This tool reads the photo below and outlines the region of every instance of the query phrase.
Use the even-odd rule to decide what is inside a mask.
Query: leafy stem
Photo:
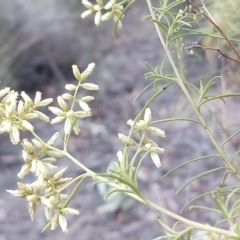
[[[92,178],[96,181],[103,182],[105,183],[116,190],[116,191],[123,192],[138,201],[152,208],[153,209],[158,211],[176,220],[186,224],[196,229],[213,232],[219,234],[231,237],[237,237],[237,235],[233,232],[226,230],[198,223],[190,220],[161,207],[155,204],[147,199],[141,194],[140,195],[138,190],[137,190],[133,192],[129,191],[124,187],[116,183],[111,181],[106,177],[99,175],[91,170],[85,166],[65,150],[61,150],[49,145],[42,140],[33,130],[32,132],[33,136],[37,139],[48,148],[63,154],[64,155],[69,159],[72,161],[81,168],[86,171],[86,175],[80,177],[77,179],[81,178],[79,184],[76,186],[77,190],[80,184],[81,184],[83,179],[87,176],[93,177]],[[72,194],[70,197],[72,198]]]
[[[193,109],[202,125],[209,138],[219,153],[222,158],[225,162],[227,166],[236,177],[240,182],[240,176],[233,165],[219,145],[207,125],[203,117],[200,112],[200,111],[195,104],[185,85],[185,84],[180,75],[172,56],[165,42],[162,34],[159,27],[156,23],[156,19],[151,2],[151,0],[146,0],[148,5],[149,10],[152,18],[153,19],[155,28],[161,43],[165,51],[169,61],[172,67],[179,85]]]

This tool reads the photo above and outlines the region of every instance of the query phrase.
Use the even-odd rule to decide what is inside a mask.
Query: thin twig
[[[222,52],[222,50],[220,48],[206,47],[196,43],[197,42],[193,42],[192,45],[188,46],[183,46],[182,48],[183,50],[187,50],[187,52],[190,52],[191,49],[196,48],[200,48],[204,50],[209,50],[218,52],[220,54],[219,57],[220,59],[220,57],[224,57],[235,62],[236,62],[240,63],[240,59],[236,59],[229,56]]]
[[[240,59],[240,55],[238,51],[230,40],[223,31],[216,23],[212,18],[212,17],[205,13],[195,4],[190,0],[186,0],[189,4],[193,6],[195,10],[199,11],[207,20],[208,18],[208,21],[212,23],[212,24],[219,32],[224,38],[235,53],[238,58],[239,59]]]
[[[211,19],[216,25],[217,23],[216,22],[208,10],[204,2],[206,1],[202,0],[201,0],[203,8]]]

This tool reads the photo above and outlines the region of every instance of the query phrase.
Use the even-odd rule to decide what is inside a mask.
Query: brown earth
[[[79,137],[71,137],[70,148],[71,153],[87,166],[97,172],[102,172],[106,170],[110,162],[116,159],[116,152],[123,148],[117,136],[119,132],[127,134],[128,130],[126,123],[128,119],[134,118],[149,97],[153,93],[153,89],[147,90],[139,100],[133,104],[134,97],[151,81],[144,79],[143,74],[147,71],[144,62],[148,62],[152,66],[158,65],[165,56],[152,25],[149,21],[141,21],[147,13],[146,3],[140,1],[128,11],[123,22],[123,28],[119,31],[116,40],[111,37],[112,24],[106,23],[97,28],[92,24],[93,18],[84,20],[79,18],[82,8],[76,4],[74,10],[74,21],[70,23],[58,20],[65,14],[50,17],[55,21],[49,21],[47,25],[42,25],[38,22],[36,26],[42,30],[28,49],[17,56],[10,75],[18,83],[12,85],[25,90],[34,92],[37,88],[41,88],[46,96],[56,96],[64,90],[64,83],[74,81],[71,72],[71,64],[78,64],[82,70],[91,62],[96,62],[97,66],[90,80],[100,85],[101,89],[95,96],[96,100],[91,104],[93,116],[82,123],[82,131]],[[149,240],[162,235],[162,230],[156,219],[158,213],[141,204],[122,196],[117,196],[113,202],[104,202],[97,188],[92,186],[90,180],[85,183],[70,206],[80,210],[81,214],[76,217],[68,217],[69,233],[63,234],[59,228],[55,232],[49,231],[40,233],[46,222],[39,205],[34,222],[30,221],[26,201],[11,196],[5,189],[16,189],[17,175],[22,163],[20,146],[13,147],[9,143],[8,136],[4,134],[1,138],[0,155],[0,240],[17,240],[21,239],[42,240],[66,239],[77,240],[123,240],[128,239]],[[143,193],[156,203],[168,209],[178,213],[180,208],[188,201],[194,197],[219,185],[223,173],[216,173],[195,181],[176,197],[175,192],[182,184],[197,174],[215,167],[222,166],[222,162],[218,159],[209,159],[184,167],[161,182],[162,175],[179,164],[191,159],[204,155],[212,154],[216,152],[208,140],[203,130],[198,126],[191,123],[183,122],[179,123],[163,123],[158,126],[166,131],[166,137],[158,143],[167,150],[161,157],[162,167],[157,170],[150,159],[146,159],[140,171],[139,182]],[[192,110],[188,106],[178,87],[174,85],[152,104],[153,114],[153,119],[160,119],[172,117],[194,117]],[[239,105],[237,100],[227,101],[224,109],[221,101],[217,101],[207,105],[204,113],[217,138],[221,141],[221,127],[216,127],[216,123],[221,117],[221,111],[229,119],[225,123],[229,128],[230,135],[239,126]],[[187,66],[189,82],[197,83],[198,76],[206,72],[206,64],[193,56],[186,56],[189,62]],[[205,212],[190,211],[185,210],[182,215],[205,223],[213,223],[219,218]],[[62,129],[59,124],[53,127],[36,121],[36,128],[40,135],[47,139],[55,132]],[[67,159],[59,160],[59,167],[68,166],[68,171],[66,175],[75,177],[83,172]],[[206,197],[196,203],[200,204],[211,204],[211,198]],[[174,222],[167,217],[163,216],[163,220],[170,225]],[[23,34],[32,36],[36,35],[36,29]],[[234,179],[229,178],[227,184],[235,184]],[[216,83],[215,91],[220,91],[220,84]],[[239,147],[239,142],[236,137],[233,144]],[[212,119],[212,113],[216,113],[217,119]],[[11,45],[18,49],[17,41]],[[30,182],[33,178],[29,176],[25,182]],[[58,34],[55,39],[53,28]],[[76,5],[79,9],[77,16]],[[233,151],[231,146],[228,151]],[[20,46],[24,40],[23,36]]]

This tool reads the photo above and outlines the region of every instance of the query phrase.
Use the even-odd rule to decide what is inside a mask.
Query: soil
[[[54,66],[48,62],[46,69],[50,69],[52,73],[38,67],[41,77],[45,78],[49,77],[51,82],[45,81],[43,86],[44,96],[56,96],[64,90],[64,83],[74,81],[68,70],[58,71],[62,69],[72,69],[68,62],[77,63],[82,70],[91,62],[96,62],[97,67],[89,80],[100,85],[101,89],[95,96],[95,101],[91,103],[93,116],[81,122],[82,130],[79,136],[73,136],[70,141],[70,152],[89,168],[97,172],[102,172],[106,170],[110,162],[116,160],[116,152],[122,148],[122,144],[118,139],[117,132],[127,134],[129,129],[126,123],[129,118],[133,119],[153,92],[152,87],[148,90],[133,104],[134,99],[141,90],[151,82],[142,76],[148,70],[143,62],[147,62],[152,66],[160,64],[164,54],[151,22],[142,20],[147,13],[145,2],[139,2],[137,6],[129,10],[123,22],[123,28],[119,31],[116,39],[111,38],[112,25],[108,23],[102,25],[97,28],[92,24],[93,19],[81,20],[87,22],[84,28],[76,25],[76,39],[69,40],[69,45],[81,45],[79,56],[73,55],[67,56],[66,65],[60,56],[50,51],[53,61],[59,69],[54,73]],[[17,174],[22,166],[21,145],[13,146],[9,143],[8,134],[3,134],[1,138],[0,155],[0,240],[17,240],[21,239],[42,240],[71,240],[125,240],[129,239],[148,240],[160,237],[164,233],[157,220],[158,213],[135,201],[118,194],[111,202],[104,201],[99,188],[93,187],[90,179],[84,183],[70,206],[77,209],[82,213],[76,217],[71,215],[68,219],[69,231],[65,235],[61,230],[41,232],[46,223],[40,204],[38,207],[35,219],[31,222],[28,212],[26,201],[12,196],[4,190],[9,189],[15,189],[18,181]],[[190,184],[184,191],[176,195],[176,190],[185,182],[201,172],[223,165],[219,158],[211,158],[183,167],[170,175],[162,182],[161,177],[172,168],[186,161],[205,155],[217,153],[201,127],[193,123],[185,122],[177,123],[164,123],[157,125],[166,132],[166,138],[158,140],[160,146],[165,148],[165,153],[161,155],[162,167],[158,170],[150,159],[146,158],[140,170],[139,183],[144,195],[159,205],[177,213],[185,203],[195,197],[219,185],[224,172],[217,172],[199,179]],[[172,117],[194,117],[194,114],[177,86],[173,85],[165,91],[163,95],[152,104],[153,114],[153,119],[162,119]],[[207,105],[203,113],[211,126],[217,138],[221,142],[221,128],[216,126],[222,111],[231,121],[224,122],[229,128],[230,134],[234,132],[239,121],[239,102],[228,100],[224,108],[220,100]],[[193,56],[185,56],[190,63],[187,68],[189,81],[196,84],[199,76],[207,71],[206,62],[199,60]],[[221,218],[206,212],[186,209],[182,215],[191,219],[210,224],[214,223]],[[40,122],[36,122],[36,131],[47,140],[55,131],[62,130],[60,125],[50,126]],[[68,166],[66,175],[74,177],[83,172],[67,159],[63,159],[58,162],[60,168]],[[44,51],[40,51],[42,46],[52,45],[45,40],[37,43],[25,53],[25,59],[37,58],[37,53],[31,54],[35,46],[40,52],[39,58],[41,63],[47,60],[41,60]],[[213,205],[210,197],[203,197],[195,203]],[[160,216],[165,223],[172,225],[175,221],[165,216]],[[234,177],[229,177],[225,184],[232,185],[236,184]],[[30,63],[29,77],[33,75],[31,61],[25,60]],[[235,147],[239,147],[239,138],[234,138]],[[215,91],[220,91],[220,84],[216,83]],[[63,74],[62,81],[58,80],[59,74]],[[26,182],[32,181],[32,177],[28,176]],[[234,151],[231,146],[227,148],[229,152]],[[217,116],[215,119],[211,117],[214,112]],[[171,69],[167,67],[166,72],[171,73]],[[27,91],[35,91],[32,86]],[[23,137],[31,137],[25,132]],[[35,71],[35,79],[39,78]],[[25,89],[22,84],[19,88]]]

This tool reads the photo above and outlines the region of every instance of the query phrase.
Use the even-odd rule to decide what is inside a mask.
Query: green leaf
[[[223,177],[221,181],[221,185],[224,184],[225,181],[227,177],[231,172],[226,172]]]
[[[155,124],[159,123],[177,121],[187,121],[200,124],[201,126],[201,122],[197,120],[188,118],[167,118],[169,119],[164,119],[158,120],[151,122],[151,124]]]
[[[225,94],[212,97],[202,102],[199,106],[199,107],[206,103],[207,102],[217,99],[219,99],[223,100],[224,98],[231,97],[237,97],[235,96],[239,97],[240,95],[240,93],[233,93],[229,94]]]
[[[216,190],[213,190],[206,192],[200,195],[199,195],[191,200],[187,203],[181,208],[180,213],[190,204],[196,200],[200,198],[209,194],[211,194]],[[222,192],[226,192],[231,191],[231,192],[233,191],[227,189],[234,189],[239,186],[230,186],[228,187],[220,188]]]
[[[192,25],[187,22],[180,20],[178,22],[183,24],[184,25],[188,26],[188,27],[192,28]]]
[[[239,133],[240,133],[240,130],[237,131],[230,136],[222,143],[221,148],[223,149],[224,146],[228,141]]]
[[[231,158],[231,161],[233,161],[236,156],[240,153],[240,150],[239,150],[235,152]]]
[[[212,173],[216,171],[226,169],[226,167],[220,167],[218,168],[212,169],[204,172],[197,175],[191,179],[186,183],[181,186],[176,192],[176,194],[180,193],[182,190],[186,188],[189,184],[198,179],[202,177]]]
[[[197,205],[193,205],[189,207],[189,210],[196,209],[200,209],[210,211],[221,214],[222,213],[218,210],[213,208],[202,206]]]
[[[211,154],[213,155],[208,155],[193,159],[182,164],[181,164],[167,172],[161,179],[162,180],[171,173],[176,170],[184,166],[197,161],[202,160],[206,158],[213,157],[219,157],[219,155],[217,154]]]
[[[144,89],[139,92],[135,98],[134,98],[133,102],[134,104],[136,100],[147,90],[150,86],[154,84],[154,81],[152,82],[145,87]]]
[[[160,22],[156,20],[152,20],[152,22],[156,23],[161,29],[163,29],[164,32],[167,33],[166,25],[168,28],[168,25],[164,23]]]
[[[130,190],[125,189],[127,190],[124,190],[120,189],[122,190],[116,189],[112,189],[114,190],[111,190],[107,193],[104,195],[104,200],[105,202],[107,198],[114,193],[119,192],[125,193],[134,194],[134,192]]]

